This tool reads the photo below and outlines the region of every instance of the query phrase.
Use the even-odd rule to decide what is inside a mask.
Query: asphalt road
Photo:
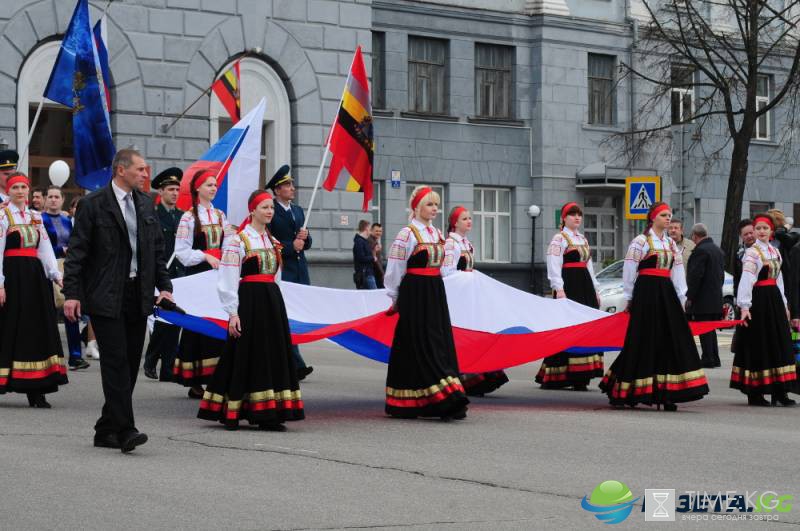
[[[244,429],[234,432],[195,418],[198,402],[187,398],[184,388],[141,378],[134,397],[138,426],[151,440],[131,454],[92,447],[92,427],[102,401],[97,361],[89,370],[70,374],[71,383],[50,398],[53,410],[30,410],[23,395],[4,395],[0,400],[0,529],[327,529],[390,528],[433,529],[581,529],[604,526],[579,504],[603,480],[621,480],[639,497],[646,488],[670,488],[678,491],[770,491],[794,496],[794,509],[778,515],[779,522],[692,522],[660,523],[655,526],[678,528],[734,527],[783,529],[800,525],[800,471],[798,467],[800,408],[749,408],[743,395],[727,388],[731,357],[723,337],[723,368],[708,371],[712,393],[704,400],[683,406],[674,414],[647,408],[611,410],[595,385],[590,392],[542,391],[531,383],[539,363],[509,370],[511,381],[494,396],[474,400],[466,421],[394,420],[383,416],[384,365],[357,357],[328,342],[302,349],[315,371],[302,387],[308,420],[289,424],[289,432],[273,433]],[[618,528],[642,528],[641,498],[635,511]]]

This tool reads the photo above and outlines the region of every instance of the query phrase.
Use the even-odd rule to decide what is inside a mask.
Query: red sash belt
[[[427,267],[425,268],[411,268],[407,269],[407,274],[423,276],[440,276],[441,272],[439,268],[433,267]]]
[[[4,251],[4,256],[17,257],[28,257],[37,258],[37,248],[20,248],[18,249],[8,249]]]
[[[649,268],[639,270],[638,274],[645,276],[651,276],[658,277],[669,278],[671,274],[671,270],[667,269]]]
[[[776,279],[764,279],[766,280],[762,280],[755,282],[754,287],[770,286],[774,286],[778,285]]]
[[[567,262],[562,264],[562,268],[581,268],[586,269],[587,267],[587,263],[585,262],[579,261],[581,262]]]
[[[214,257],[218,259],[219,260],[221,260],[222,255],[222,251],[219,247],[214,249],[210,249],[203,251],[206,254]]]
[[[275,283],[275,276],[268,274],[254,274],[252,275],[247,275],[241,278],[239,282],[246,282],[269,283]]]

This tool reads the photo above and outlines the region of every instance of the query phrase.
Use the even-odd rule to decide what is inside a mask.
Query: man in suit
[[[64,267],[64,312],[67,319],[76,321],[83,311],[90,316],[102,355],[101,362],[101,376],[105,401],[101,415],[95,426],[94,446],[119,448],[124,454],[147,442],[147,435],[137,430],[134,419],[132,397],[142,353],[147,317],[153,311],[155,287],[160,290],[156,305],[164,299],[172,301],[172,286],[165,264],[163,236],[150,197],[139,190],[147,176],[148,168],[142,156],[133,149],[122,149],[116,154],[112,164],[112,181],[105,187],[83,198],[78,205]]]
[[[155,210],[161,229],[164,241],[164,255],[167,260],[170,280],[184,275],[183,267],[179,260],[173,258],[170,265],[169,261],[173,256],[177,228],[183,213],[176,205],[179,194],[181,180],[183,173],[180,168],[173,167],[165,170],[155,177],[152,182],[152,188],[158,190],[159,200]],[[180,327],[156,320],[146,351],[143,370],[146,377],[163,381],[173,381],[172,369],[179,341]],[[156,366],[160,358],[161,363],[159,374],[156,373]]]
[[[690,320],[701,321],[713,321],[722,319],[722,288],[724,280],[724,256],[721,250],[708,235],[708,230],[704,224],[698,223],[692,229],[691,238],[695,245],[688,262],[687,269],[687,295],[686,310]],[[721,367],[717,341],[716,330],[700,335],[702,353],[701,364],[706,368]]]
[[[275,212],[272,220],[268,227],[270,232],[282,245],[282,280],[301,284],[310,285],[310,281],[306,259],[304,251],[311,248],[312,240],[307,230],[303,227],[305,223],[305,216],[302,208],[292,202],[295,197],[295,189],[288,164],[279,169],[268,183],[266,187],[272,191],[275,198]],[[293,355],[295,362],[298,380],[304,380],[313,370],[313,366],[306,366],[297,346],[293,346]]]

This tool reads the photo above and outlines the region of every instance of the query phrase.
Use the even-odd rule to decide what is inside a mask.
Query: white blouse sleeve
[[[202,263],[205,259],[205,253],[198,249],[193,249],[194,230],[195,220],[191,210],[183,214],[179,223],[176,235],[174,252],[175,256],[181,263],[185,267],[190,267]]]
[[[240,279],[242,259],[244,255],[241,243],[241,239],[237,233],[225,239],[223,243],[222,258],[219,265],[218,274],[218,294],[224,310],[231,316],[238,315],[238,291]]]
[[[677,247],[674,241],[670,240],[670,248],[673,255],[673,266],[671,272],[671,278],[672,282],[682,306],[685,306],[686,302],[686,293],[688,288],[686,281],[686,274],[681,251]]]
[[[563,257],[564,251],[567,247],[567,243],[561,234],[557,233],[553,238],[546,252],[546,256],[547,274],[552,290],[556,291],[563,290],[564,284],[562,276]]]
[[[785,290],[782,272],[779,272],[779,274],[776,280],[778,288],[779,288],[784,305],[787,306],[788,304],[785,294]]]
[[[590,255],[588,262],[587,263],[587,268],[589,272],[594,287],[596,292],[599,288],[599,285],[596,276],[593,265],[593,260]]]
[[[412,233],[410,228],[404,227],[398,234],[391,246],[389,252],[386,271],[384,277],[384,285],[388,295],[392,300],[396,302],[398,294],[398,289],[407,269],[407,261],[410,257],[417,242]]]
[[[752,292],[753,286],[756,281],[758,272],[762,268],[762,263],[757,252],[748,248],[742,258],[742,274],[740,279],[736,296],[736,300],[739,307],[743,309],[749,309],[752,304]]]
[[[635,237],[629,246],[625,259],[623,267],[623,292],[625,300],[631,301],[635,282],[638,276],[638,267],[639,263],[646,254],[649,249],[646,238],[642,235]]]
[[[441,269],[441,273],[443,277],[446,277],[456,272],[457,272],[458,263],[461,253],[460,254],[461,249],[459,244],[452,238],[448,238],[445,243],[445,254],[443,263]]]
[[[9,224],[5,212],[0,212],[0,287],[4,286],[4,280],[5,280],[3,268],[3,257],[5,249],[7,236],[7,232]]]
[[[43,225],[41,218],[38,218],[37,229],[39,233],[39,244],[37,250],[37,256],[41,262],[47,279],[55,282],[62,279],[62,274],[59,270],[58,263],[56,258],[46,230]]]

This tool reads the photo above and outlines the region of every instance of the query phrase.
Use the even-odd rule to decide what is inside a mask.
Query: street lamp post
[[[536,205],[531,205],[528,209],[528,214],[532,221],[531,253],[531,282],[530,287],[531,293],[538,294],[536,277],[535,262],[536,241],[535,237],[536,231],[536,218],[540,215],[541,211],[540,207]]]

